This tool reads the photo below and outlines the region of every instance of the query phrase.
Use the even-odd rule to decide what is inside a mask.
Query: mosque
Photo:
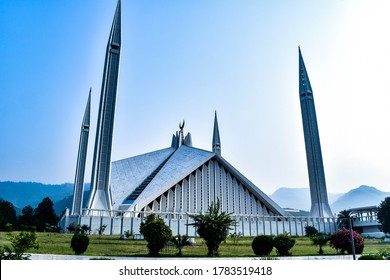
[[[72,208],[64,211],[59,223],[60,228],[64,230],[71,224],[88,224],[94,232],[103,225],[107,226],[106,234],[121,234],[128,229],[137,235],[141,221],[147,214],[152,212],[161,216],[176,234],[196,235],[196,229],[189,225],[189,214],[205,212],[213,202],[219,201],[222,211],[231,213],[238,223],[232,231],[245,235],[274,234],[286,232],[296,235],[304,235],[304,225],[314,225],[322,232],[333,232],[337,227],[328,203],[320,143],[312,90],[300,49],[299,50],[299,90],[306,149],[312,206],[310,217],[293,217],[285,211],[226,160],[222,156],[221,140],[218,126],[217,111],[214,117],[214,126],[211,151],[193,147],[191,133],[184,134],[185,122],[179,123],[179,130],[172,135],[171,147],[116,161],[111,162],[111,152],[121,48],[121,0],[117,5],[107,46],[96,131],[90,194],[86,208],[83,204],[84,178],[90,123],[90,93],[82,122],[75,178]]]

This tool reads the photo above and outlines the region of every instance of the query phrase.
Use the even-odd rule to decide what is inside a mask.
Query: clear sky
[[[308,187],[308,180],[302,124],[298,94],[298,45],[301,49],[314,93],[328,192],[338,193],[366,184],[390,192],[390,60],[390,1],[331,0],[327,1],[261,1],[215,0],[161,1],[122,0],[122,49],[112,159],[116,160],[168,147],[180,121],[186,120],[185,132],[191,132],[195,147],[211,150],[214,111],[217,110],[222,146],[222,156],[268,195],[280,187]],[[117,0],[1,0],[0,5],[0,181],[33,181],[47,183],[73,182],[75,170],[81,123],[90,86],[92,90],[91,126],[86,177],[89,183],[105,50]]]

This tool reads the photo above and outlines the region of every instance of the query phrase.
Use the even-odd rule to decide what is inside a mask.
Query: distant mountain
[[[328,193],[328,199],[332,212],[336,213],[346,209],[369,206],[379,205],[382,200],[390,195],[390,193],[381,191],[373,187],[363,185],[348,192],[343,194]],[[299,209],[305,211],[310,211],[311,203],[309,188],[280,188],[269,196],[273,200],[283,208]]]
[[[59,201],[63,200],[65,198],[73,195],[73,184],[68,183],[53,185],[31,182],[8,182],[0,182],[0,197],[5,200],[9,201],[17,208],[21,209],[28,205],[32,206],[34,209],[45,197],[49,197],[55,205]],[[85,184],[85,190],[89,190],[89,184]],[[62,214],[63,209],[58,212],[55,207],[57,214]]]
[[[298,209],[306,211],[310,211],[311,205],[310,191],[309,188],[289,188],[284,187],[277,189],[274,193],[270,195],[270,198],[283,208],[289,208]],[[328,196],[328,200],[331,205],[334,201],[343,194],[329,193]]]
[[[73,194],[55,202],[53,207],[57,215],[61,215],[65,208],[71,209],[72,207],[73,198]],[[88,198],[89,198],[89,190],[85,191],[84,192],[83,199],[83,203],[84,207],[86,206]]]
[[[390,192],[384,192],[370,186],[363,185],[355,189],[353,189],[339,197],[335,202],[331,204],[331,208],[333,212],[339,212],[346,209],[355,208],[366,206],[378,206],[385,198],[390,196]]]

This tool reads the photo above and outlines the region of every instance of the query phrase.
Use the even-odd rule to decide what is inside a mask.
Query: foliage
[[[120,240],[119,235],[105,235],[101,236],[95,235],[88,235],[90,240],[88,248],[85,254],[97,257],[111,257],[114,253],[115,256],[138,257],[144,257],[148,255],[147,241],[143,240],[133,240],[126,242]],[[37,240],[39,243],[39,250],[31,249],[27,253],[70,255],[75,254],[70,245],[73,234],[51,233],[36,232]],[[254,237],[241,237],[239,243],[230,242],[222,243],[219,249],[220,258],[256,258],[258,261],[264,258],[254,255],[251,245]],[[291,251],[294,256],[318,256],[318,247],[313,246],[311,239],[304,237],[292,237],[297,241]],[[183,247],[183,255],[188,257],[201,258],[206,256],[207,252],[207,247],[203,239],[199,237],[189,236],[195,238],[195,242],[190,246]],[[364,238],[364,254],[376,254],[382,249],[389,249],[389,243],[383,242],[384,239]],[[0,247],[6,245],[10,246],[10,242],[8,241],[9,233],[4,232],[0,232]],[[174,257],[178,250],[173,246],[171,250],[164,250],[159,253],[164,257]],[[324,255],[337,255],[337,251],[329,246],[324,246]],[[281,259],[281,257],[276,256],[276,250],[274,249],[269,256]],[[13,232],[13,234],[19,234],[19,232]]]
[[[186,246],[192,245],[188,237],[188,236],[183,235],[183,236],[178,235],[177,237],[172,237],[170,241],[174,244],[179,251],[177,254],[177,256],[182,256],[182,249],[185,245]]]
[[[151,256],[155,256],[159,255],[159,251],[164,248],[166,242],[172,238],[172,232],[170,228],[165,224],[164,220],[154,214],[152,214],[146,217],[145,222],[142,222],[140,228],[140,232],[144,237],[144,239],[148,242],[147,247]]]
[[[318,234],[318,230],[315,227],[311,226],[305,226],[305,236],[310,237],[312,237]]]
[[[295,240],[290,236],[286,233],[282,234],[280,234],[275,237],[274,240],[274,247],[276,248],[278,256],[287,256],[291,255],[290,250],[294,247],[295,243]]]
[[[10,232],[13,230],[13,226],[12,223],[6,223],[4,227],[5,229],[5,231]]]
[[[378,221],[381,223],[383,232],[388,233],[390,233],[390,197],[386,197],[384,201],[382,201],[377,209],[377,213]]]
[[[124,234],[126,238],[131,238],[133,234],[133,232],[129,230],[125,230],[127,231],[124,231]]]
[[[348,255],[352,253],[352,249],[351,242],[350,233],[349,229],[343,228],[342,228],[330,236],[330,245],[331,247],[337,249],[335,250],[340,250],[340,253],[343,254],[348,251]],[[352,231],[355,246],[355,250],[356,254],[360,254],[363,252],[364,246],[364,242],[363,237],[356,232],[357,231]]]
[[[390,260],[390,248],[383,248],[385,249],[380,249],[379,251],[379,255],[381,255],[384,259],[389,260]]]
[[[345,228],[349,227],[349,223],[350,219],[351,221],[353,220],[349,218],[352,218],[354,214],[352,210],[348,209],[350,210],[343,210],[338,213],[337,218],[337,224],[339,228],[339,229],[344,228]],[[351,227],[353,226],[352,224]]]
[[[80,226],[80,232],[86,234],[90,234],[91,230],[91,227],[85,224],[84,224]]]
[[[316,246],[319,246],[319,255],[323,255],[324,251],[323,250],[323,246],[325,246],[328,242],[330,240],[330,236],[326,234],[322,233],[319,233],[315,235],[310,237],[312,241],[312,244]]]
[[[237,244],[239,240],[242,236],[241,232],[238,233],[234,232],[235,233],[231,233],[229,237],[234,240],[232,241],[236,244]]]
[[[28,232],[24,231],[19,233],[19,235],[15,235],[9,234],[9,239],[11,243],[12,248],[7,246],[5,246],[1,253],[1,260],[18,260],[29,259],[30,256],[25,254],[29,249],[33,248],[38,249],[39,245],[37,242],[36,232]]]
[[[231,215],[225,212],[220,212],[220,204],[219,199],[216,203],[212,202],[208,209],[208,213],[204,214],[203,213],[189,216],[194,219],[194,223],[190,224],[197,228],[197,232],[201,238],[205,239],[208,250],[208,257],[218,256],[218,250],[220,245],[227,237],[230,226],[234,226],[235,222],[231,216]]]
[[[274,246],[273,241],[273,237],[268,235],[261,235],[254,238],[251,247],[252,245],[252,249],[255,255],[260,256],[269,256],[272,251]]]
[[[77,256],[78,255],[82,254],[87,250],[89,243],[89,236],[83,233],[76,232],[73,236],[71,240],[71,247]]]
[[[16,212],[14,205],[11,202],[0,199],[0,229],[1,231],[6,230],[6,224],[9,224],[16,225],[17,221]]]
[[[358,260],[384,260],[383,256],[382,256],[378,254],[370,254],[366,255],[363,255],[358,258]]]
[[[108,225],[104,224],[100,226],[97,230],[99,235],[102,235],[104,232],[107,226]]]
[[[77,227],[74,223],[71,223],[71,225],[70,223],[66,229],[70,232],[68,233],[75,233],[77,228]]]
[[[45,231],[46,227],[46,223],[50,225],[56,225],[58,220],[58,218],[53,207],[54,204],[49,197],[46,197],[39,203],[37,207],[34,211],[35,212],[34,214],[36,222],[35,225],[37,226],[37,230],[40,231]]]
[[[34,225],[35,223],[34,210],[29,204],[22,209],[22,213],[19,217],[18,219],[18,223],[21,228],[23,227],[28,228]]]

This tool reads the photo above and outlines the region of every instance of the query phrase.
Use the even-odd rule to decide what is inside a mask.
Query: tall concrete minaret
[[[83,198],[84,186],[84,178],[86,162],[88,142],[89,135],[90,121],[90,111],[91,93],[91,89],[90,89],[87,103],[82,124],[81,129],[77,161],[74,185],[73,201],[72,206],[71,215],[81,215],[82,209]]]
[[[314,217],[329,217],[333,216],[328,201],[322,155],[314,101],[313,93],[309,79],[302,56],[300,48],[299,49],[299,91],[302,117],[305,143],[309,179],[311,199],[311,209],[310,214]]]
[[[219,132],[217,116],[217,112],[215,110],[214,125],[213,135],[212,146],[212,151],[218,155],[221,156],[221,144]]]
[[[88,209],[94,209],[111,210],[111,198],[109,184],[111,161],[111,154],[113,133],[115,110],[119,69],[121,42],[121,1],[119,0],[117,5],[107,46],[103,76],[97,125],[95,143],[91,183],[91,190],[88,205]]]

